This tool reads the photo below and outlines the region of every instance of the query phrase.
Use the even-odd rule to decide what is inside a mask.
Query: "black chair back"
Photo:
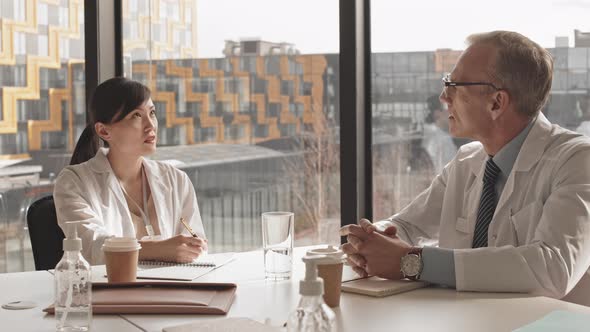
[[[46,270],[55,268],[55,267],[63,255],[63,240],[65,236],[58,224],[53,196],[46,196],[34,202],[29,208],[27,212],[27,221],[36,270]]]

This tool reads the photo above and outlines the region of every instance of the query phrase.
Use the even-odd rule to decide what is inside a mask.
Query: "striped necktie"
[[[485,173],[483,181],[483,189],[481,195],[480,202],[477,215],[477,219],[474,234],[472,247],[475,248],[484,247],[488,247],[488,228],[494,214],[497,204],[495,186],[497,178],[501,171],[490,157],[486,163]]]

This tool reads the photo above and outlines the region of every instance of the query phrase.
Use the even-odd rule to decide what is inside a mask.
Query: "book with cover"
[[[137,279],[143,279],[177,280],[184,281],[190,281],[206,274],[213,270],[222,266],[234,259],[234,253],[224,253],[204,256],[190,263],[183,264],[178,263],[151,261],[141,261],[138,266]]]
[[[341,289],[344,292],[354,293],[376,297],[383,297],[405,292],[424,287],[430,284],[426,283],[428,282],[404,280],[390,280],[377,277],[370,277],[346,282],[342,283]]]
[[[127,283],[116,283],[96,282],[92,283],[92,310],[94,314],[196,314],[219,315],[227,314],[234,300],[237,285],[230,283],[198,283],[151,281],[139,281]],[[43,311],[55,314],[55,306],[51,305]]]

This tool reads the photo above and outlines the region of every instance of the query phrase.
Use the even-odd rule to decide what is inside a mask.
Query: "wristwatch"
[[[422,253],[423,248],[419,247],[415,247],[410,250],[410,252],[401,258],[400,266],[403,277],[414,281],[419,279],[421,273],[423,268]]]

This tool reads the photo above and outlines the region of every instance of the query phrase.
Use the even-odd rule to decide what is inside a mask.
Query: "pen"
[[[191,228],[186,222],[183,216],[182,218],[181,216],[180,221],[182,224],[188,231],[193,237],[198,238],[198,236]]]

